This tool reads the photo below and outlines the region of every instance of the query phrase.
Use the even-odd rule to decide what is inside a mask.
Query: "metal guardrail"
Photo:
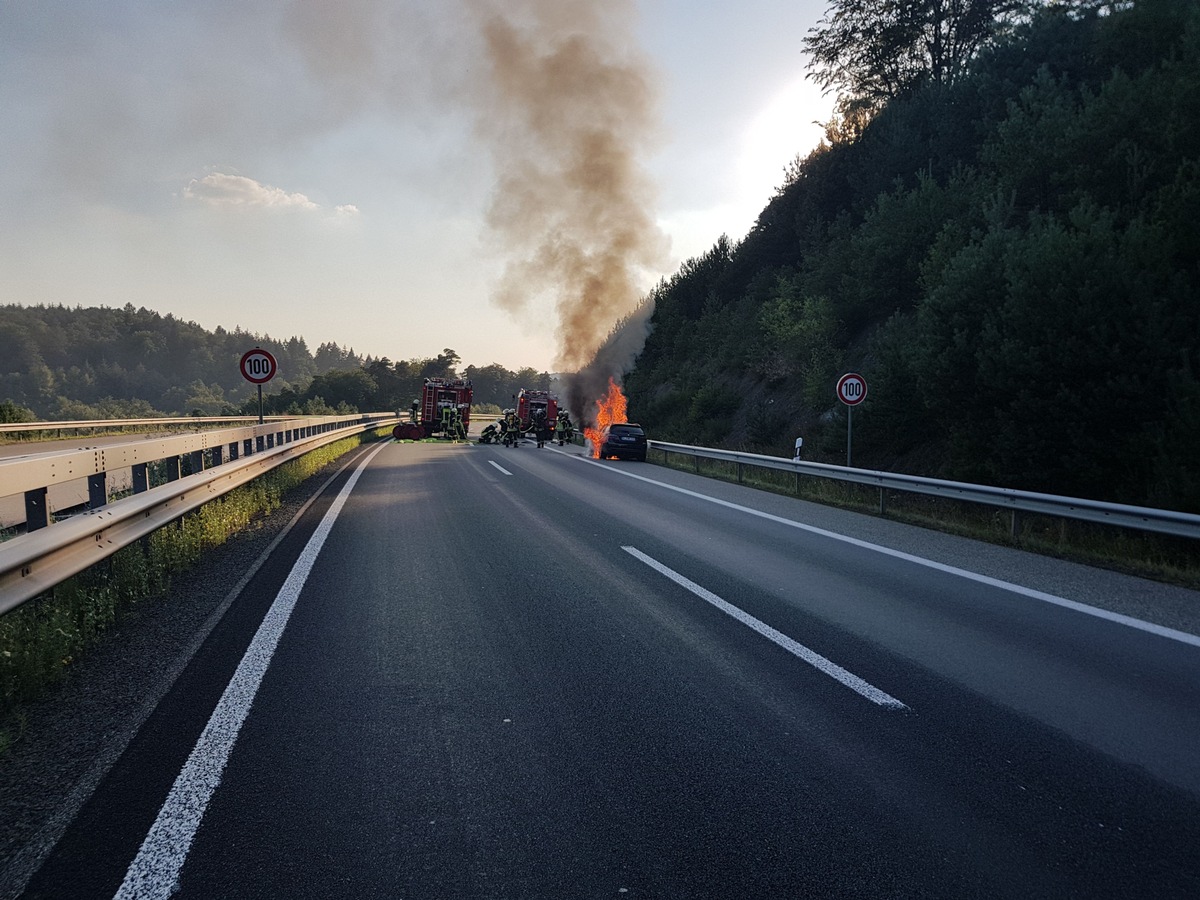
[[[142,439],[114,445],[46,452],[0,461],[0,498],[23,492],[25,498],[27,527],[32,530],[50,524],[45,498],[48,487],[88,478],[89,505],[93,510],[108,503],[106,479],[108,472],[126,469],[131,470],[134,492],[148,489],[147,465],[161,461],[173,461],[168,467],[167,480],[176,480],[181,474],[179,459],[189,457],[193,473],[209,465],[220,465],[227,456],[230,460],[318,434],[343,424],[356,424],[368,419],[396,418],[391,413],[289,418],[263,424]]]
[[[1004,508],[1012,511],[1011,527],[1014,537],[1018,530],[1020,513],[1040,514],[1099,523],[1130,529],[1156,532],[1196,539],[1200,537],[1200,515],[987,486],[773,457],[736,451],[728,451],[655,441],[648,441],[649,447],[669,455],[673,453],[689,456],[696,460],[707,459],[736,463],[740,482],[743,466],[772,469],[878,488],[880,514],[886,514],[886,491],[904,491]]]
[[[28,511],[33,494],[35,511],[47,518],[44,499],[49,486],[88,477],[93,501],[87,511],[46,528],[47,521],[28,522],[28,532],[0,544],[0,615],[191,511],[282,464],[329,443],[366,431],[387,427],[400,421],[394,413],[296,418],[242,428],[224,429],[93,449],[64,451],[0,462],[0,496],[24,493]],[[108,504],[102,485],[108,471],[132,467],[135,494]],[[146,479],[147,465],[167,461],[167,483],[150,488]],[[192,456],[193,474],[182,476],[179,464],[183,456]],[[43,503],[37,511],[37,496]]]
[[[134,419],[47,421],[12,423],[0,423],[0,434],[28,432],[34,433],[79,430],[115,429],[162,426],[185,425],[209,425],[217,423],[258,422],[258,416],[239,416],[187,417],[163,417]],[[265,416],[264,421],[285,421],[296,417],[288,416]]]

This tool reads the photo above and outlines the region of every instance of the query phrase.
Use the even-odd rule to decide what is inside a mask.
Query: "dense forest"
[[[737,244],[725,237],[652,291],[653,330],[625,383],[631,412],[656,438],[790,455],[794,437],[804,436],[807,459],[845,463],[847,413],[833,392],[840,373],[859,371],[870,386],[866,401],[853,412],[854,465],[1200,512],[1200,3],[1180,0],[1022,4],[984,0],[963,4],[839,0],[807,40],[817,80],[839,94],[838,113],[821,148],[795,161],[750,233]],[[905,12],[922,14],[910,21],[885,20]],[[955,19],[990,7],[988,18]]]
[[[193,414],[218,415],[231,412],[257,392],[239,373],[238,362],[244,352],[258,345],[272,352],[279,364],[279,380],[271,386],[302,386],[320,373],[362,366],[364,359],[333,344],[322,344],[313,355],[300,337],[283,341],[238,330],[209,332],[195,323],[127,304],[124,308],[0,305],[0,398],[37,419],[59,420]]]
[[[0,421],[71,420],[189,415],[257,414],[257,389],[241,377],[238,364],[243,352],[258,345],[275,355],[280,373],[265,390],[264,411],[269,414],[330,414],[335,412],[405,410],[419,394],[425,377],[467,377],[473,380],[476,402],[506,407],[520,388],[549,388],[550,375],[527,368],[514,373],[498,365],[460,369],[460,357],[450,348],[435,357],[396,362],[360,356],[333,343],[322,343],[313,354],[301,337],[277,340],[239,330],[209,332],[196,324],[127,304],[124,308],[0,305]]]

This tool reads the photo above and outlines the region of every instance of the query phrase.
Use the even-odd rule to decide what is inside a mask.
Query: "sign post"
[[[256,347],[255,349],[245,352],[241,358],[239,365],[242,376],[248,381],[257,386],[259,414],[259,424],[264,423],[262,392],[262,385],[274,378],[277,372],[277,364],[275,358],[269,351]]]
[[[839,400],[847,406],[847,460],[846,464],[848,468],[852,466],[852,415],[853,407],[861,403],[867,395],[867,385],[865,379],[857,373],[846,373],[837,381],[836,392]]]

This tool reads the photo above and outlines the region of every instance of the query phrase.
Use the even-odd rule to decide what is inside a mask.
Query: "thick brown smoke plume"
[[[629,0],[472,0],[470,5],[483,34],[487,71],[479,102],[478,129],[492,157],[497,182],[486,221],[507,263],[493,299],[514,314],[526,311],[532,301],[547,294],[554,296],[557,321],[546,326],[546,339],[555,341],[555,366],[597,383],[596,398],[604,393],[609,375],[620,377],[642,347],[646,315],[636,323],[637,338],[619,353],[596,354],[616,324],[639,308],[641,275],[662,270],[669,244],[653,218],[654,190],[640,163],[653,142],[657,119],[651,68],[638,52],[633,34],[634,4]],[[585,401],[590,389],[580,386],[570,392]],[[571,402],[577,417],[585,410]]]

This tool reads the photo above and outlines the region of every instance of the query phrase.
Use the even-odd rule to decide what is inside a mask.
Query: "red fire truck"
[[[394,429],[394,436],[398,439],[421,439],[440,433],[447,437],[457,437],[464,438],[469,427],[472,396],[472,382],[468,379],[425,378],[421,400],[414,404],[414,422],[399,424]]]
[[[533,390],[521,389],[518,394],[516,412],[520,425],[520,429],[523,434],[533,430],[535,420],[543,416],[549,428],[553,429],[558,413],[558,399],[556,395],[547,390]]]

